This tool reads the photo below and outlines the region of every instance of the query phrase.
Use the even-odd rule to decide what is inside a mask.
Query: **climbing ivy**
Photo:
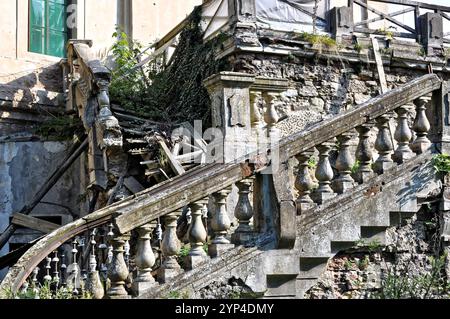
[[[224,64],[214,58],[215,49],[224,41],[222,36],[216,37],[213,41],[203,42],[203,32],[200,26],[201,18],[201,8],[197,7],[189,17],[187,25],[181,33],[178,45],[172,57],[172,62],[164,69],[155,71],[155,67],[148,67],[144,70],[140,69],[129,73],[139,52],[137,44],[129,42],[127,37],[123,34],[113,47],[112,53],[117,63],[118,72],[113,72],[113,79],[110,92],[112,102],[137,113],[141,116],[152,120],[165,123],[171,126],[185,121],[202,120],[205,125],[209,125],[211,120],[210,109],[210,100],[207,90],[203,87],[203,82],[207,77],[224,69]]]

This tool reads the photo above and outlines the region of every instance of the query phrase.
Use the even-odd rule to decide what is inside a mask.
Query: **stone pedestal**
[[[353,18],[352,9],[348,7],[335,7],[330,10],[331,33],[338,42],[344,34],[350,34],[353,30]]]
[[[208,248],[208,253],[210,257],[214,258],[220,256],[227,251],[234,248],[236,246],[233,244],[210,244]]]
[[[183,269],[173,269],[159,268],[157,272],[157,274],[158,282],[162,284],[165,283],[169,282],[174,278],[179,275],[183,272]]]
[[[438,53],[442,52],[443,40],[443,20],[442,16],[438,13],[427,12],[419,17],[421,34],[421,41],[427,51],[427,55],[434,55]]]
[[[187,270],[191,270],[196,268],[203,263],[209,259],[205,252],[205,255],[190,255],[186,256],[184,261],[185,263],[185,267]]]
[[[143,294],[151,289],[157,285],[157,283],[153,281],[154,282],[144,281],[133,281],[132,285],[132,289],[133,293],[137,296],[139,296]]]

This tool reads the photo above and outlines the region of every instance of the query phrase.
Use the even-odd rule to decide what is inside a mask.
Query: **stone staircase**
[[[56,287],[69,285],[82,289],[81,280],[95,298],[127,299],[132,298],[165,298],[175,292],[185,292],[192,298],[198,297],[198,292],[214,282],[225,282],[236,277],[259,296],[274,298],[301,298],[316,281],[329,259],[341,250],[353,246],[357,240],[383,240],[384,230],[417,212],[424,198],[440,189],[440,180],[433,170],[431,158],[445,146],[443,135],[447,128],[441,120],[448,91],[447,84],[435,75],[431,74],[417,79],[311,128],[286,137],[266,149],[248,153],[228,163],[213,163],[204,165],[97,211],[52,232],[28,250],[10,270],[0,287],[16,293],[31,286],[38,292],[40,267],[45,269],[44,281],[51,280]],[[214,94],[221,93],[225,98],[212,107],[226,115],[228,96],[240,96],[241,107],[253,107],[250,98],[257,90],[267,101],[264,132],[249,116],[255,109],[237,114],[235,119],[257,131],[256,136],[274,133],[276,93],[268,80],[260,80],[256,88],[250,85],[255,82],[251,76],[227,72],[207,81],[214,84]],[[176,232],[177,220],[185,207],[190,207],[192,219],[188,231],[190,249],[181,268],[177,260],[180,248]],[[91,229],[90,242],[89,260],[80,261],[77,254],[79,236]],[[313,183],[307,165],[316,148],[319,158],[315,171],[318,187]],[[211,199],[216,204],[207,230],[202,218],[206,206]],[[357,140],[356,159],[359,163],[357,171],[352,175],[354,160],[350,150],[349,135]],[[226,199],[234,184],[238,189],[237,207],[227,207]],[[395,144],[386,126],[390,118],[396,123]],[[231,230],[228,211],[233,211],[239,226]],[[330,163],[330,149],[335,149],[338,154],[334,171]],[[407,117],[411,112],[411,102],[415,108],[414,126],[410,127]],[[376,124],[375,153],[369,141],[370,134]],[[80,279],[79,274],[87,264],[89,268],[87,279]],[[58,264],[61,252],[69,257],[69,268],[65,260]],[[269,168],[276,170],[269,175],[263,174]],[[274,168],[274,160],[279,160],[279,168]],[[224,131],[234,135],[233,128]],[[161,246],[152,248],[156,240]],[[253,206],[249,200],[252,191]],[[137,233],[131,241],[131,233]],[[72,250],[63,247],[72,245]]]
[[[171,291],[182,291],[195,296],[198,291],[215,281],[224,282],[233,277],[242,279],[256,294],[269,298],[303,298],[306,291],[314,285],[327,266],[328,260],[341,250],[355,246],[357,241],[376,242],[382,245],[385,241],[385,230],[390,227],[399,225],[403,219],[410,217],[420,209],[419,199],[441,190],[441,183],[431,164],[432,152],[427,152],[405,164],[392,168],[383,175],[375,178],[368,184],[355,187],[352,191],[305,213],[297,217],[297,235],[295,247],[291,249],[273,249],[273,242],[270,237],[263,238],[257,246],[247,248],[240,246],[228,252],[220,258],[210,259],[196,269],[181,275],[172,281],[144,294],[139,298],[163,298],[169,295]]]

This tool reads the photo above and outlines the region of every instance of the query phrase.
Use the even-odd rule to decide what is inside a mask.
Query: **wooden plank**
[[[62,226],[61,225],[55,224],[35,217],[18,213],[13,213],[11,223],[17,226],[20,226],[35,230],[37,230],[46,234],[49,233],[58,228]]]
[[[194,145],[200,148],[204,151],[206,152],[207,148],[207,143],[205,142],[201,136],[202,132],[197,132],[195,131],[193,126],[188,122],[183,122],[181,125],[189,131],[194,140]],[[200,133],[200,137],[199,135]]]
[[[414,34],[416,34],[416,30],[410,27],[391,17],[389,15],[377,10],[362,2],[358,0],[354,0],[354,4],[355,3],[369,10],[378,15],[383,17],[387,20]]]
[[[124,183],[125,187],[129,190],[134,194],[138,193],[145,189],[134,177],[130,176],[124,179]]]
[[[185,173],[185,171],[183,167],[181,165],[176,159],[173,155],[170,150],[167,146],[165,142],[163,140],[159,139],[158,142],[163,153],[165,154],[169,161],[169,164],[173,170],[177,175],[181,175]]]
[[[432,4],[407,0],[370,0],[374,2],[379,2],[386,3],[402,5],[415,6],[419,6],[420,8],[433,10],[450,11],[450,7]]]
[[[364,20],[354,24],[354,26],[359,26],[368,24],[379,21],[384,19],[384,18],[380,16],[372,19],[370,19]],[[409,8],[402,10],[394,12],[395,13],[390,13],[389,16],[392,17],[406,13],[413,11],[415,11],[415,9],[413,8]]]
[[[373,36],[371,36],[371,40],[374,52],[375,59],[377,67],[381,89],[381,93],[386,93],[388,90],[386,78],[380,52],[379,44],[377,39]]]
[[[354,32],[359,33],[357,32],[362,33],[371,34],[384,35],[385,37],[385,33],[379,30],[377,30],[361,27],[357,26],[359,27],[355,27]],[[395,37],[408,38],[412,39],[416,39],[416,35],[414,34],[402,32],[397,32],[393,31],[392,34]]]

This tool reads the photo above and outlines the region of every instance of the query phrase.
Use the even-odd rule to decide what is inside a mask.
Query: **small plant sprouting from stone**
[[[310,158],[307,163],[308,164],[308,168],[311,169],[316,169],[317,167],[317,162],[315,158]]]
[[[436,171],[436,172],[443,173],[449,173],[450,171],[450,155],[444,154],[438,154],[433,157],[432,162],[433,166]]]
[[[303,32],[298,35],[298,40],[304,41],[308,42],[313,45],[320,45],[324,46],[328,48],[336,48],[337,44],[335,40],[330,37],[326,35],[322,35],[314,34],[306,32]]]
[[[374,293],[371,297],[375,299],[411,299],[450,298],[450,284],[444,275],[447,256],[446,254],[439,257],[429,257],[429,262],[431,269],[425,273],[418,275],[411,275],[408,267],[401,269],[396,265],[390,268],[382,280],[381,288],[379,292]]]
[[[356,160],[358,161],[355,161],[355,162],[351,168],[351,170],[352,174],[356,174],[358,171],[360,167],[360,161]]]
[[[386,40],[391,41],[389,40],[393,40],[394,35],[393,31],[388,30],[384,28],[381,28],[377,30],[377,32],[383,34],[384,36],[385,34]]]
[[[424,48],[420,48],[420,51],[419,49],[417,53],[419,56],[426,57],[427,55],[426,50]]]
[[[36,287],[32,284],[25,289],[23,289],[16,293],[10,288],[3,291],[1,295],[7,299],[72,299],[93,299],[93,295],[89,291],[82,289],[82,293],[76,296],[73,292],[73,288],[69,286],[65,287],[66,286],[59,287],[55,289],[52,289],[50,283],[47,282],[43,284]]]
[[[356,242],[356,246],[359,247],[366,247],[370,253],[379,251],[382,247],[382,244],[377,239],[369,241],[363,240],[365,239],[361,239]]]
[[[189,299],[189,293],[185,291],[182,292],[178,291],[175,290],[168,293],[167,298],[168,299]]]
[[[361,44],[357,43],[354,44],[354,49],[359,53],[362,51],[363,47]]]

